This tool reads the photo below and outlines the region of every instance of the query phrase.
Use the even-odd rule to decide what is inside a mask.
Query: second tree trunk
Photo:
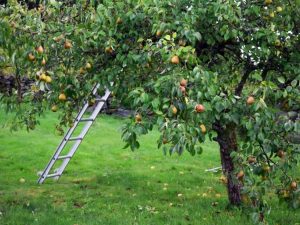
[[[220,153],[222,168],[224,174],[227,178],[227,186],[228,196],[230,204],[235,205],[241,205],[241,193],[242,183],[236,179],[235,169],[233,159],[231,156],[231,153],[238,150],[237,141],[237,137],[234,125],[228,125],[224,127],[218,122],[214,124],[214,129],[217,133],[217,137],[215,139],[218,143],[220,147]]]

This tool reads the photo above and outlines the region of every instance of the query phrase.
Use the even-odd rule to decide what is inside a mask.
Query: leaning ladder
[[[80,144],[103,107],[109,96],[111,92],[107,88],[104,95],[100,99],[96,99],[96,104],[94,109],[91,114],[88,118],[83,118],[84,114],[89,106],[88,100],[85,102],[82,108],[77,115],[74,121],[74,125],[69,129],[63,138],[61,142],[57,148],[54,154],[47,165],[44,170],[40,175],[38,182],[39,184],[44,183],[45,179],[50,178],[59,179],[69,162],[74,155]],[[86,123],[77,137],[72,137],[72,135],[79,123],[83,123],[82,122]],[[68,153],[65,155],[60,155],[66,146],[67,142],[74,142]],[[54,165],[58,160],[62,160],[60,167],[56,169],[52,174],[50,172]],[[92,91],[92,94],[95,95],[99,87],[99,84],[96,84]]]

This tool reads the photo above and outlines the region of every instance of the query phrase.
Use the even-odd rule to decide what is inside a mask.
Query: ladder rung
[[[84,139],[81,137],[72,137],[74,138],[69,138],[68,141],[76,141]]]
[[[47,178],[56,177],[62,175],[59,173],[55,173],[53,174],[49,174],[45,177]]]
[[[83,122],[95,121],[94,120],[94,118],[82,118],[78,121]]]
[[[64,159],[71,158],[73,157],[69,155],[63,155],[65,156],[61,156],[57,157],[57,161],[58,160]]]
[[[107,100],[100,98],[96,98],[95,101],[100,102],[106,102]]]

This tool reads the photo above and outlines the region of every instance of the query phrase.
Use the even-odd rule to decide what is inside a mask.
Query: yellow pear
[[[272,2],[272,0],[265,0],[265,4],[271,4]]]
[[[283,10],[283,8],[279,6],[276,8],[277,13],[278,12],[282,12]]]
[[[51,83],[52,82],[52,78],[50,76],[46,76],[45,80],[47,84],[48,83]]]
[[[202,133],[205,134],[207,132],[206,128],[204,124],[201,124],[200,127]]]
[[[57,105],[53,105],[51,108],[52,113],[53,112],[56,112],[58,109]]]
[[[62,101],[66,101],[66,95],[63,93],[62,92],[59,96],[59,100]]]
[[[174,64],[179,64],[179,57],[176,55],[171,58],[171,63]]]
[[[46,81],[47,76],[46,75],[45,73],[42,73],[39,78],[41,79],[39,80]]]

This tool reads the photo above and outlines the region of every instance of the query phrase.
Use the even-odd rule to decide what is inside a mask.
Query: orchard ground
[[[121,141],[119,129],[124,120],[110,116],[102,115],[98,118],[59,181],[48,180],[42,185],[37,184],[37,173],[44,168],[62,137],[55,134],[54,129],[58,114],[50,113],[40,120],[42,124],[29,133],[24,130],[11,133],[8,128],[3,126],[7,120],[7,115],[1,110],[0,119],[0,224],[53,224],[142,224],[199,224],[203,225],[220,224],[253,224],[250,217],[240,209],[226,210],[228,201],[225,187],[219,180],[221,173],[205,172],[205,169],[220,166],[219,151],[216,143],[208,142],[204,145],[204,154],[193,157],[186,153],[181,156],[175,155],[165,155],[155,147],[158,133],[153,132],[141,139],[141,149],[135,152],[122,148],[125,144]],[[267,219],[270,224],[300,224],[300,213],[279,204],[277,200],[273,200],[271,214]]]

